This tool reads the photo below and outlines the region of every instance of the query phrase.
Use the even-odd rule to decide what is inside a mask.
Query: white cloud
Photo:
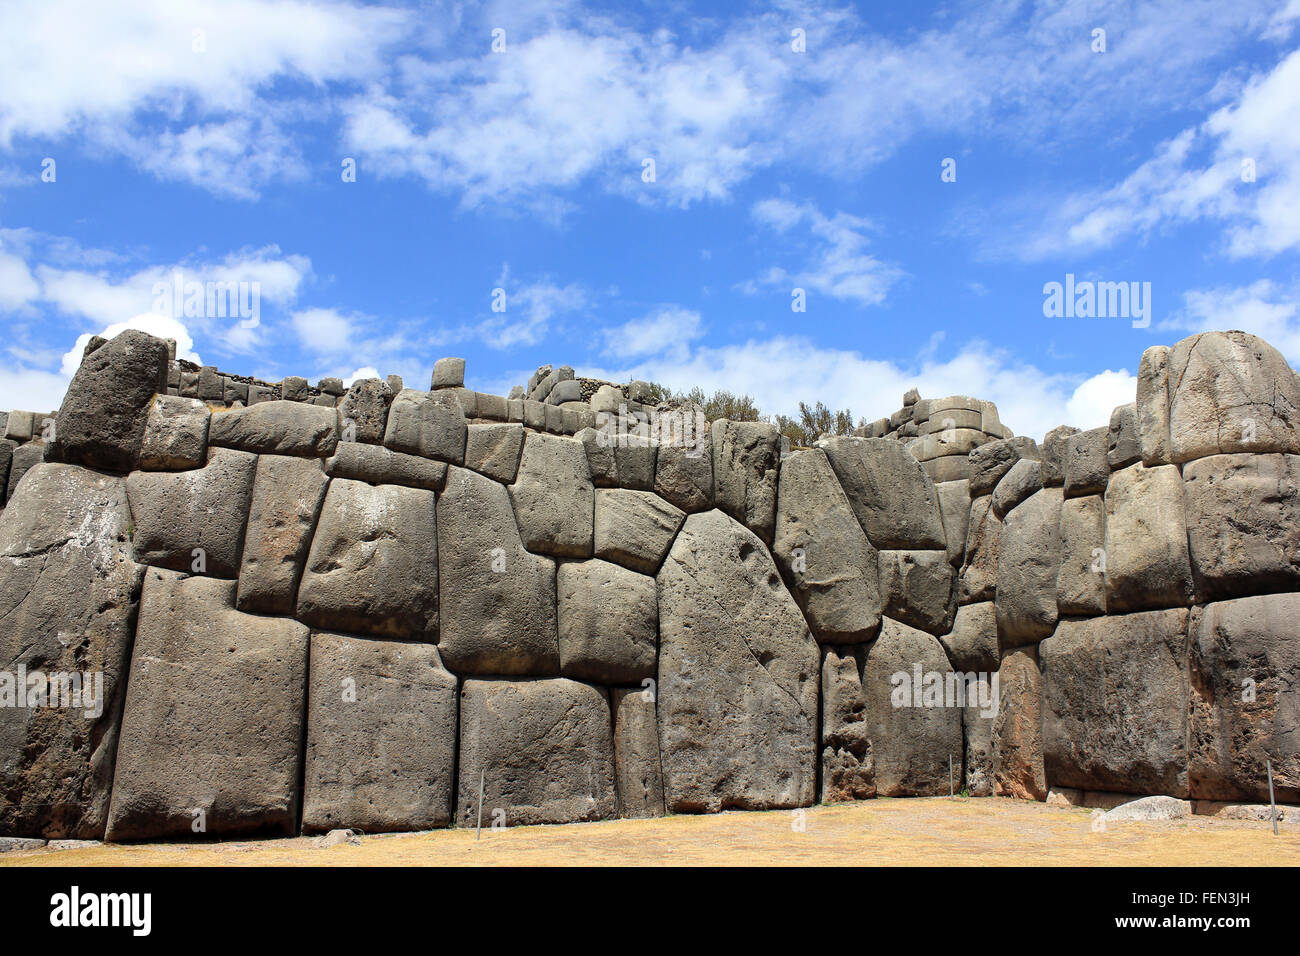
[[[35,299],[39,293],[39,287],[29,268],[23,259],[9,253],[0,252],[0,311],[14,311]]]
[[[43,413],[55,411],[60,407],[71,376],[38,369],[20,367],[7,370],[0,376],[0,409],[7,410],[18,409]]]
[[[290,318],[300,343],[310,351],[327,354],[336,354],[349,348],[354,336],[353,320],[332,308],[313,308],[295,312]]]
[[[1124,368],[1117,371],[1106,370],[1086,380],[1075,389],[1066,404],[1066,421],[1084,430],[1108,425],[1115,407],[1135,402],[1137,379]]]
[[[111,324],[98,333],[103,338],[112,339],[125,330],[132,329],[142,331],[159,338],[177,340],[177,358],[203,365],[202,359],[193,349],[194,343],[187,327],[178,319],[153,313],[143,313],[125,321]],[[70,379],[79,367],[87,344],[92,337],[91,333],[84,333],[77,338],[73,347],[63,355],[61,362],[61,373]]]
[[[698,311],[677,306],[663,306],[642,317],[602,331],[606,353],[625,360],[653,356],[665,356],[681,360],[687,356],[690,343],[702,335],[701,317]]]
[[[343,383],[345,387],[350,388],[353,383],[360,380],[376,378],[384,378],[380,374],[377,369],[371,366],[367,366],[354,370],[350,375],[344,376]]]
[[[1241,330],[1259,336],[1280,351],[1294,367],[1300,366],[1300,286],[1287,287],[1268,279],[1262,279],[1244,287],[1226,287],[1190,291],[1184,294],[1184,306],[1162,326],[1193,333],[1219,329]]]
[[[557,316],[580,312],[588,307],[590,296],[581,284],[571,283],[561,286],[547,276],[522,284],[511,283],[509,265],[505,264],[494,288],[504,290],[504,311],[492,312],[473,329],[465,329],[452,334],[452,338],[474,334],[490,347],[499,349],[536,345],[544,339],[550,330],[551,319]],[[494,290],[490,302],[498,301]]]

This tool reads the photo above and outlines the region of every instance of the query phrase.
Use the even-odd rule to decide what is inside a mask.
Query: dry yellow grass
[[[311,838],[212,843],[145,844],[6,854],[0,865],[87,866],[266,866],[299,865],[389,866],[720,865],[1003,865],[1026,866],[1211,865],[1234,866],[1300,865],[1300,827],[1286,824],[1275,838],[1268,824],[1194,817],[1180,822],[1112,824],[1105,833],[1091,830],[1090,811],[1003,799],[886,799],[813,808],[804,813],[805,830],[798,831],[791,811],[746,812],[485,831],[477,842],[472,831],[454,830],[365,838],[361,844],[318,849]]]

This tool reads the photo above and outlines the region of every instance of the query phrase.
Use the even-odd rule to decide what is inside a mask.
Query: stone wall
[[[928,401],[911,392],[893,418],[789,454],[773,425],[724,421],[660,430],[644,382],[618,387],[545,366],[507,399],[465,389],[463,360],[439,360],[428,392],[383,380],[262,383],[177,362],[167,343],[132,331],[91,345],[50,429],[8,416],[7,505],[0,519],[0,682],[0,835],[130,839],[354,829],[372,832],[473,824],[482,819],[511,825],[809,805],[815,802],[966,791],[1043,800],[1051,788],[1073,800],[1098,791],[1246,802],[1267,799],[1266,760],[1280,801],[1300,800],[1300,378],[1268,344],[1241,333],[1208,333],[1143,355],[1136,402],[1117,409],[1107,430],[1056,429],[1039,443],[1010,435],[991,403],[963,396]],[[30,676],[101,674],[100,697],[74,709],[33,695]]]

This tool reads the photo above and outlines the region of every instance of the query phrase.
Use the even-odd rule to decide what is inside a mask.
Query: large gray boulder
[[[858,522],[823,450],[817,448],[794,453],[782,461],[773,554],[818,641],[829,643],[853,643],[871,639],[879,628],[881,607],[877,553]]]
[[[1043,733],[1042,682],[1038,661],[1038,647],[1025,647],[1007,651],[998,670],[999,700],[993,728],[993,773],[996,795],[1032,800],[1044,801],[1048,795],[1044,763]]]
[[[524,429],[521,423],[484,423],[468,425],[465,458],[465,466],[495,480],[508,484],[515,481],[525,437]]]
[[[84,357],[65,394],[56,422],[56,439],[50,447],[49,459],[117,472],[126,472],[135,467],[145,430],[149,409],[155,394],[167,392],[168,347],[165,341],[135,330],[126,330]]]
[[[499,822],[509,826],[560,823],[609,819],[617,814],[611,715],[607,694],[596,687],[565,678],[542,680],[465,680],[461,693],[457,821],[460,826],[475,826],[478,818],[480,778],[484,789],[482,821],[485,827]]]
[[[1300,379],[1278,351],[1258,337],[1237,331],[1200,333],[1176,343],[1169,358],[1170,459],[1176,464],[1215,454],[1243,453],[1300,453]]]
[[[893,551],[881,550],[879,554],[880,591],[884,615],[934,635],[946,634],[951,627],[955,610],[956,570],[949,564],[947,553],[943,551]]]
[[[458,711],[458,680],[443,667],[437,649],[430,645],[314,632],[311,637],[302,829],[310,832],[352,827],[367,832],[419,830],[448,825],[452,820]]]
[[[713,812],[728,808],[767,809],[810,805],[815,796],[815,753],[819,657],[817,646],[794,601],[785,590],[774,564],[758,536],[716,509],[688,517],[658,577],[660,644],[658,670],[660,737],[667,807],[673,812]]]
[[[635,684],[655,674],[658,617],[655,579],[600,559],[586,561],[561,563],[557,570],[557,611],[560,669],[564,676],[604,684]]]
[[[646,574],[655,574],[666,556],[673,539],[685,518],[685,513],[651,492],[611,488],[596,488],[594,500],[594,555]]]
[[[636,431],[619,432],[615,421],[609,421],[599,428],[587,427],[579,430],[574,437],[584,443],[593,482],[597,487],[619,487],[649,491],[654,489],[658,446],[648,436]]]
[[[1041,473],[1041,462],[1030,459],[1021,459],[1012,466],[999,482],[992,494],[992,507],[995,515],[1002,519],[1019,504],[1043,488]]]
[[[0,834],[101,839],[107,821],[110,786],[142,571],[133,561],[130,537],[131,515],[123,480],[63,464],[40,464],[31,471],[0,521],[0,658],[6,671],[83,674],[82,688],[100,692],[75,708],[0,706]]]
[[[1135,408],[1138,439],[1144,464],[1151,466],[1171,463],[1171,445],[1169,403],[1169,366],[1173,350],[1165,346],[1153,346],[1143,353],[1139,366]]]
[[[516,481],[509,489],[523,543],[529,551],[567,557],[589,557],[593,554],[594,492],[583,443],[573,438],[531,432],[525,441]]]
[[[259,834],[291,835],[296,831],[308,649],[308,628],[292,620],[244,614],[234,610],[235,582],[149,569],[145,578],[118,751],[106,838],[112,841]]]
[[[612,688],[610,692],[614,721],[614,751],[616,784],[619,816],[625,818],[663,817],[665,810],[654,692],[648,688]]]
[[[667,501],[689,514],[710,509],[714,506],[713,456],[711,434],[707,428],[677,441],[661,441],[656,451],[654,491]]]
[[[949,793],[949,757],[959,772],[963,752],[962,701],[948,697],[952,670],[943,647],[935,637],[886,617],[883,621],[879,637],[869,650],[863,675],[863,685],[867,730],[871,745],[877,794],[881,796],[929,796]]]
[[[380,445],[343,441],[338,446],[335,454],[325,461],[325,470],[330,477],[359,480],[372,484],[392,484],[431,490],[441,490],[444,485],[448,467],[446,463],[390,450]]]
[[[139,467],[148,470],[177,470],[201,467],[206,458],[210,411],[207,405],[199,400],[166,395],[157,395],[150,404],[138,458]]]
[[[934,483],[907,449],[899,442],[887,439],[833,438],[823,443],[828,459],[865,533],[875,548],[897,550],[946,549],[946,541]]]
[[[1105,496],[1105,567],[1106,607],[1111,614],[1176,606],[1191,606],[1196,596],[1189,558],[1186,514],[1181,478],[1176,465],[1148,467],[1138,463],[1113,474]]]
[[[991,496],[987,495],[976,499],[972,503],[965,548],[964,562],[961,570],[958,589],[958,603],[963,604],[993,600],[996,592],[1003,523],[991,510]]]
[[[559,671],[554,560],[525,551],[505,487],[470,470],[450,468],[446,488],[438,500],[442,630],[439,645],[444,663],[455,672],[465,674],[556,675]]]
[[[1189,703],[1187,610],[1181,608],[1061,622],[1055,634],[1038,646],[1044,680],[1044,757],[1047,778],[1053,786],[1130,793],[1162,793],[1179,797],[1188,797],[1188,719]]]
[[[174,570],[231,578],[237,576],[246,520],[249,513],[257,456],[227,448],[210,448],[204,468],[177,472],[133,472],[125,482],[135,520],[134,543],[137,561]]]
[[[1037,460],[1041,457],[1038,446],[1030,437],[1013,437],[983,444],[969,453],[971,471],[970,493],[973,498],[992,493],[1004,475],[1018,462],[1025,459]]]
[[[965,544],[968,531],[971,505],[970,480],[962,479],[935,484],[938,495],[942,522],[947,543],[947,558],[954,567],[960,567],[963,561]]]
[[[379,443],[384,440],[389,412],[395,395],[386,382],[376,377],[354,381],[337,405],[339,418],[344,440],[366,443]]]
[[[961,606],[957,609],[950,632],[939,636],[940,640],[954,671],[991,673],[997,669],[999,661],[999,648],[996,621],[996,610],[993,602],[985,601]]]
[[[1137,426],[1137,415],[1135,402],[1114,408],[1108,428],[1107,449],[1107,462],[1112,471],[1122,469],[1142,459],[1142,448]]]
[[[1060,516],[1062,558],[1057,580],[1057,598],[1059,614],[1063,616],[1091,616],[1106,613],[1104,563],[1105,509],[1102,497],[1094,495],[1063,500]]]
[[[435,459],[459,465],[463,463],[467,436],[465,414],[458,402],[448,397],[451,393],[431,393],[410,389],[402,389],[395,397],[389,410],[383,441],[384,445],[394,451]]]
[[[19,446],[13,450],[7,480],[6,501],[10,501],[15,498],[20,482],[29,471],[45,460],[46,447],[37,441]]]
[[[1109,479],[1110,467],[1107,458],[1107,447],[1109,440],[1109,428],[1101,427],[1068,436],[1065,440],[1063,468],[1065,496],[1072,497],[1104,493]]]
[[[1065,480],[1066,444],[1069,438],[1080,433],[1078,428],[1062,425],[1047,432],[1042,443],[1040,456],[1042,463],[1041,475],[1044,487],[1058,487],[1063,485]]]
[[[1056,587],[1062,552],[1059,524],[1063,498],[1060,488],[1044,488],[1022,503],[1006,517],[1001,535],[996,592],[997,621],[1001,645],[1004,649],[1036,643],[1052,633],[1058,618]]]
[[[239,574],[236,607],[242,611],[291,616],[308,549],[329,481],[318,460],[281,456],[260,456],[257,464]]]
[[[1297,623],[1300,619],[1300,593],[1262,595],[1209,604],[1191,612],[1191,714],[1190,791],[1193,798],[1223,800],[1268,800],[1268,762],[1271,762],[1275,799],[1291,803],[1300,802],[1300,642],[1297,638]]]
[[[1208,456],[1185,464],[1182,475],[1191,563],[1201,600],[1220,600],[1254,593],[1300,590],[1300,456],[1275,454],[1265,455],[1236,454]]]
[[[715,497],[716,506],[751,529],[767,543],[771,544],[775,517],[781,437],[775,425],[758,422],[737,422],[722,419],[712,422],[711,430]]]
[[[296,617],[316,629],[347,631],[429,641],[436,640],[438,624],[439,569],[435,492],[395,485],[373,486],[347,479],[332,479],[329,486],[298,589]]]
[[[862,673],[866,657],[865,645],[852,647],[830,647],[825,650],[821,672],[822,714],[821,736],[822,800],[829,803],[866,799],[876,795],[874,764],[867,721],[866,702],[863,694]]]
[[[336,409],[302,403],[279,400],[263,402],[243,408],[213,411],[209,428],[209,444],[261,454],[276,454],[323,458],[333,455],[339,442],[338,414]]]

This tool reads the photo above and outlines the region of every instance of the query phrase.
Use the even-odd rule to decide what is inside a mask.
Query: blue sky
[[[85,336],[131,325],[179,337],[188,358],[268,378],[396,372],[423,388],[438,356],[464,355],[470,386],[503,393],[542,363],[571,364],[582,374],[750,392],[768,413],[818,399],[872,419],[891,413],[913,383],[928,397],[962,392],[993,399],[1016,432],[1039,437],[1054,424],[1103,425],[1113,405],[1132,400],[1140,352],[1205,328],[1244,328],[1262,335],[1300,365],[1297,261],[1300,239],[1300,0],[902,4],[400,4],[251,0],[89,3],[12,0],[0,14],[0,313],[5,329],[0,408],[55,408]],[[1081,280],[1151,283],[1151,320],[1044,317],[1044,285],[1069,273]],[[258,323],[208,315],[158,315],[154,285],[184,280],[258,283]],[[791,311],[793,289],[804,289],[806,312]],[[944,160],[955,160],[956,181],[942,181]],[[491,310],[496,288],[505,290],[505,312]],[[357,181],[340,175],[350,157]]]

